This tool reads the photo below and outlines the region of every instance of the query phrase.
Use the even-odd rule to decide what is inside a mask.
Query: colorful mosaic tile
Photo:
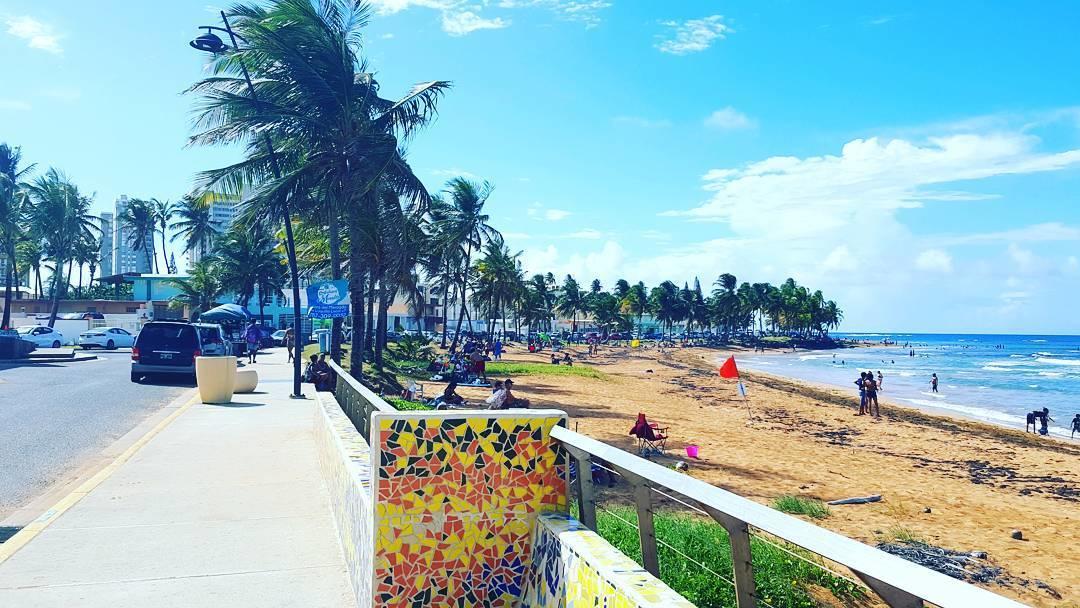
[[[315,431],[321,469],[326,482],[343,552],[356,598],[359,606],[372,606],[372,580],[374,549],[372,528],[374,513],[371,489],[371,453],[367,443],[346,416],[330,393],[316,393],[319,405],[316,409]]]
[[[563,412],[535,410],[495,412],[374,413],[373,418],[373,452],[375,523],[374,603],[379,606],[517,606],[532,553],[531,534],[537,513],[560,512],[566,509],[567,466],[550,437],[551,428],[566,421]]]
[[[520,605],[529,608],[692,608],[692,604],[579,522],[563,514],[545,513],[537,518],[533,532],[533,549]]]

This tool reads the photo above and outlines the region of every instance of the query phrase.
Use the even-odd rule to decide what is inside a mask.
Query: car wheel
[[[131,382],[136,383],[141,383],[142,376],[133,371],[131,374],[130,379],[131,377]]]
[[[59,348],[62,346],[61,345],[60,341],[57,340],[52,343],[52,348]]]
[[[109,340],[107,343],[106,347],[109,351],[115,349],[115,344],[113,340]]]

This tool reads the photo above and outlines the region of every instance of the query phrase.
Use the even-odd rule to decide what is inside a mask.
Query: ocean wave
[[[1037,373],[1040,376],[1052,378],[1057,378],[1065,376],[1065,372],[1059,372],[1041,371]]]
[[[1045,343],[1048,341],[1044,339],[1031,339],[1029,340],[1025,340],[1026,342],[1037,343]]]
[[[826,359],[835,358],[835,354],[809,354],[799,356],[799,360],[802,361],[822,359]]]
[[[1009,367],[1005,367],[993,365],[986,365],[980,369],[987,371],[1010,372],[1015,371]]]
[[[1039,357],[1034,360],[1043,363],[1057,365],[1080,366],[1080,360],[1076,359],[1061,359],[1045,357]]]

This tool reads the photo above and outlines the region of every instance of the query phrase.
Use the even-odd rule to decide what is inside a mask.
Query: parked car
[[[231,354],[232,348],[232,344],[224,339],[225,333],[221,325],[217,324],[199,323],[191,324],[198,330],[201,343],[203,356],[222,356]]]
[[[286,330],[280,329],[273,332],[271,336],[273,340],[275,346],[282,346],[284,345]]]
[[[131,381],[138,383],[145,377],[157,375],[180,376],[194,381],[195,371],[195,358],[203,354],[203,346],[200,333],[196,327],[186,322],[164,321],[152,321],[144,325],[136,338],[132,351]]]
[[[65,344],[66,340],[60,331],[46,326],[22,326],[15,328],[18,334],[20,339],[31,342],[38,347],[47,347],[58,348]]]
[[[113,327],[103,327],[94,329],[81,333],[76,342],[79,346],[85,349],[90,348],[102,348],[111,350],[117,348],[131,347],[134,343],[135,336],[123,328]]]

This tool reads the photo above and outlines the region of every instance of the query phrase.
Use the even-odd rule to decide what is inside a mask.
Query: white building
[[[108,276],[113,274],[114,237],[113,233],[114,229],[114,214],[109,212],[103,212],[100,216],[100,227],[101,231],[99,243],[99,260],[100,276]]]
[[[154,249],[153,234],[148,234],[144,246],[146,250],[133,250],[129,241],[128,233],[120,219],[127,210],[130,200],[127,195],[122,195],[116,200],[112,236],[112,264],[113,268],[111,273],[103,273],[103,275],[128,273],[130,272],[143,274],[153,272],[148,259],[147,249],[151,251]]]

